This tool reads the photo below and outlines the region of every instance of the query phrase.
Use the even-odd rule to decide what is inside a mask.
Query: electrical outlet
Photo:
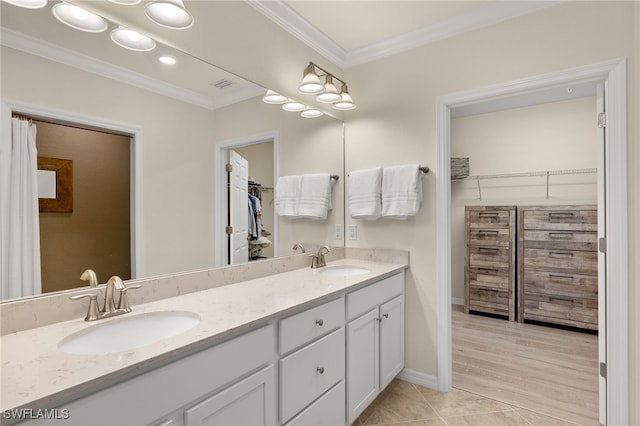
[[[334,227],[334,239],[337,240],[342,240],[343,238],[343,231],[342,224],[335,224]]]
[[[348,225],[348,239],[351,240],[357,240],[357,225]]]

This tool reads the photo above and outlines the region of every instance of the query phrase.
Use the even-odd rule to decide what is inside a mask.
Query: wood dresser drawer
[[[591,275],[572,274],[544,271],[536,271],[528,270],[524,272],[522,284],[526,293],[538,293],[571,297],[597,300],[598,294],[598,280],[597,276]]]
[[[482,267],[497,268],[508,271],[509,267],[511,252],[510,247],[471,246],[468,248],[469,252],[469,265],[471,268],[478,267]]]
[[[280,360],[281,387],[280,392],[280,418],[282,423],[286,422],[293,416],[340,381],[345,378],[345,330],[343,326],[334,332]]]
[[[511,218],[511,211],[515,207],[504,206],[506,207],[501,207],[469,206],[468,214],[469,218],[469,223],[472,228],[476,228],[487,227],[491,228],[500,227],[509,227]]]
[[[473,311],[477,311],[502,315],[509,315],[509,295],[507,291],[502,291],[471,285],[469,290],[470,298],[469,309]]]
[[[282,355],[334,330],[344,325],[345,321],[345,300],[342,296],[341,298],[291,316],[280,321],[279,324],[280,338],[279,347]]]
[[[596,207],[580,206],[574,209],[570,207],[564,208],[558,207],[535,210],[524,210],[524,229],[541,229],[552,230],[575,231],[597,231],[597,211]]]
[[[506,246],[508,247],[511,242],[511,230],[508,228],[497,228],[493,229],[486,227],[481,227],[477,228],[470,228],[468,232],[468,245],[499,246]]]
[[[468,276],[469,285],[471,286],[508,291],[510,282],[508,268],[475,267],[470,267],[468,270]]]
[[[554,249],[530,249],[524,248],[524,271],[534,270],[565,273],[572,274],[571,273],[597,276],[597,252],[593,251],[578,251]]]
[[[525,248],[547,248],[551,247],[556,249],[571,250],[594,251],[597,249],[597,234],[593,232],[573,231],[563,230],[524,230],[523,240]]]
[[[598,322],[597,299],[588,299],[574,298],[549,294],[531,293],[525,292],[524,310],[526,319],[537,321],[550,322],[570,326],[583,328],[597,330],[598,326]]]

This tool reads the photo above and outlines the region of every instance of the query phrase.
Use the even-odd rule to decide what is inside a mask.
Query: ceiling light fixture
[[[120,26],[111,32],[111,39],[120,46],[131,50],[140,51],[149,51],[154,49],[156,45],[155,41],[151,38],[122,26]]]
[[[109,0],[109,1],[117,4],[126,5],[135,5],[141,2],[141,0]]]
[[[77,6],[64,2],[53,5],[52,11],[53,15],[61,22],[75,29],[87,32],[100,32],[105,31],[108,27],[106,20],[100,16]]]
[[[164,56],[161,56],[157,59],[162,63],[168,65],[174,65],[178,62],[177,61],[174,57],[166,55],[162,55]]]
[[[193,25],[194,20],[192,15],[187,11],[182,0],[154,0],[145,7],[145,13],[149,19],[162,26],[173,29],[186,29]]]
[[[331,103],[334,109],[345,111],[355,109],[356,105],[348,91],[346,82],[340,79],[321,67],[310,61],[303,73],[303,79],[298,88],[299,92],[305,94],[316,94],[316,101],[323,103]],[[339,94],[333,80],[339,81],[342,86]],[[325,84],[321,83],[320,77],[325,77]],[[322,72],[319,76],[316,70],[320,70]]]
[[[20,7],[32,9],[38,9],[43,7],[47,5],[47,0],[3,0],[4,2]]]
[[[268,89],[264,96],[262,97],[263,102],[270,104],[282,104],[288,101],[288,98],[270,89]]]

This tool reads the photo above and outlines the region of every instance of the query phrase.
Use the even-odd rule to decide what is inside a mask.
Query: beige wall
[[[453,119],[451,123],[451,156],[456,157],[470,157],[470,175],[485,175],[552,170],[597,168],[598,130],[596,124],[596,101],[594,97],[584,97],[576,99],[477,115]],[[549,199],[547,199],[546,176],[494,179],[481,181],[482,201],[480,201],[476,180],[452,181],[451,208],[451,228],[452,298],[464,299],[465,205],[532,205],[563,204],[597,204],[596,174],[550,176]]]
[[[419,215],[405,222],[378,221],[372,222],[350,221],[359,225],[359,241],[347,241],[348,246],[410,249],[411,268],[407,276],[406,343],[406,367],[431,376],[437,375],[437,352],[436,333],[439,319],[436,314],[436,277],[435,182],[438,177],[436,166],[436,130],[435,115],[436,97],[452,93],[622,57],[629,57],[628,78],[630,95],[637,94],[638,46],[633,44],[634,25],[639,26],[637,4],[633,2],[571,2],[415,49],[347,70],[344,76],[350,84],[350,91],[359,104],[358,109],[348,114],[346,132],[346,171],[379,165],[419,162],[432,168],[433,172],[424,177],[424,203]],[[632,174],[629,183],[629,216],[631,231],[630,264],[637,263],[638,253],[638,197],[640,185],[636,174]],[[636,308],[640,306],[637,271],[632,265],[630,280],[630,311],[635,322],[630,323],[630,360],[640,359]],[[638,154],[637,101],[632,101],[628,112],[629,122],[630,171],[640,166]],[[633,366],[631,401],[637,400],[639,385],[637,366]],[[640,423],[637,409],[632,402],[633,419],[636,424]]]
[[[213,174],[212,111],[190,105],[56,63],[10,49],[2,46],[2,99],[63,112],[69,115],[99,119],[141,129],[142,136],[144,216],[144,276],[201,268],[213,265],[213,200],[211,186]],[[110,276],[98,276],[100,282],[105,282]]]

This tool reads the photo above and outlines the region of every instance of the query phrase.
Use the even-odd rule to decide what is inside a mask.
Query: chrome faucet
[[[321,246],[315,254],[308,255],[313,259],[310,266],[313,270],[314,269],[326,266],[325,254],[332,252],[328,246]]]
[[[306,253],[306,251],[303,245],[299,243],[295,243],[292,249],[294,252],[295,253],[297,249],[300,249],[301,251],[301,253]]]
[[[140,285],[126,286],[120,277],[116,276],[112,276],[108,281],[106,285],[105,296],[102,309],[98,311],[97,293],[91,293],[73,296],[70,297],[71,301],[89,297],[90,301],[85,321],[92,321],[115,316],[131,312],[131,308],[128,299],[128,290],[133,289],[140,288]],[[89,280],[91,287],[97,287],[97,280],[95,272],[89,269],[81,274],[81,279],[85,280]],[[119,290],[119,299],[116,306],[114,295],[115,290]]]

